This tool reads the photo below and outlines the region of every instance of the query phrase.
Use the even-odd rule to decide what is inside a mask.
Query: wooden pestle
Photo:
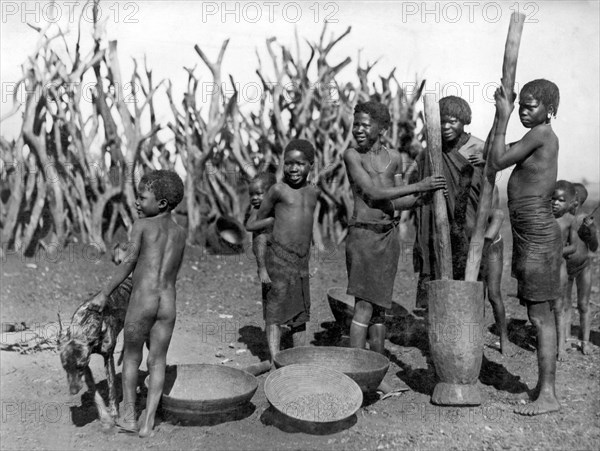
[[[433,210],[435,221],[435,229],[436,239],[434,239],[437,266],[436,271],[442,280],[449,280],[453,279],[453,274],[450,235],[447,209],[446,202],[443,190],[436,190],[433,194]],[[427,148],[432,170],[430,175],[443,175],[443,170],[441,130],[441,121],[439,107],[433,94],[426,94],[424,97],[425,123],[427,136]]]
[[[492,207],[492,200],[495,183],[496,172],[491,169],[489,163],[490,149],[494,139],[497,117],[495,117],[493,125],[485,144],[486,161],[477,213],[476,223],[470,244],[465,276],[465,281],[477,281],[482,257],[485,231]],[[523,27],[526,16],[521,13],[512,13],[505,48],[502,72],[502,84],[508,96],[513,96],[517,61]]]

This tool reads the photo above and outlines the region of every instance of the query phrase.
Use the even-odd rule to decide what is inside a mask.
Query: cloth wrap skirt
[[[298,327],[309,321],[310,317],[309,259],[310,251],[302,255],[270,238],[267,244],[266,260],[265,262],[267,271],[271,280],[271,284],[263,284],[263,314],[266,325],[286,325],[292,327]]]
[[[392,295],[400,251],[398,220],[381,222],[350,222],[346,244],[346,262],[348,277],[348,283],[347,294],[366,301],[389,310],[392,305]]]
[[[560,228],[552,213],[551,198],[536,196],[530,196],[519,199],[509,200],[508,204],[513,238],[512,275],[518,282],[517,296],[521,302],[542,302],[557,299],[560,295],[560,275],[562,260],[562,238]]]

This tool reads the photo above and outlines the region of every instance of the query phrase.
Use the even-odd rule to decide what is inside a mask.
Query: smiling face
[[[158,215],[165,208],[167,203],[165,199],[157,200],[155,194],[144,186],[140,186],[138,190],[138,195],[136,201],[136,207],[138,214],[140,218],[148,217],[152,217]]]
[[[558,218],[561,217],[571,209],[573,205],[573,199],[570,199],[568,195],[565,190],[556,188],[552,196],[552,207],[553,215]]]
[[[352,133],[359,148],[367,150],[372,148],[375,143],[382,137],[385,132],[385,129],[381,128],[378,122],[371,118],[369,114],[362,112],[354,114]]]
[[[442,138],[445,143],[452,142],[456,141],[462,134],[464,130],[464,123],[454,116],[444,115],[441,119],[441,126]]]
[[[287,184],[293,186],[301,185],[305,183],[312,166],[311,162],[308,160],[303,152],[296,150],[287,150],[284,155],[284,179]]]
[[[250,204],[256,209],[259,208],[265,195],[267,190],[264,187],[262,182],[259,180],[251,183],[249,187]]]
[[[548,122],[549,113],[552,113],[552,109],[547,108],[543,103],[528,94],[519,100],[519,117],[523,126],[527,128],[532,128],[538,125]]]

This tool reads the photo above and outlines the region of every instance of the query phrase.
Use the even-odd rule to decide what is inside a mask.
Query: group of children
[[[521,93],[519,113],[522,124],[531,130],[519,142],[506,146],[504,138],[513,103],[501,87],[496,93],[497,124],[493,132],[488,164],[494,171],[516,165],[507,186],[513,236],[513,274],[519,282],[518,295],[538,333],[539,380],[532,403],[517,409],[518,414],[533,415],[559,409],[554,387],[557,347],[562,356],[570,311],[570,290],[574,280],[577,284],[579,309],[581,313],[583,353],[589,352],[589,312],[590,272],[588,252],[598,246],[593,220],[580,211],[587,194],[583,186],[561,181],[556,184],[558,141],[549,123],[558,106],[558,87],[545,80],[536,80],[525,85]],[[165,378],[166,356],[175,321],[175,281],[184,255],[186,233],[172,220],[171,211],[183,198],[183,182],[173,171],[154,171],[141,178],[136,206],[140,217],[131,230],[132,250],[110,282],[93,303],[102,310],[108,296],[119,283],[132,273],[133,287],[124,327],[123,408],[116,424],[124,430],[146,436],[151,433]],[[448,187],[443,176],[425,177],[409,185],[397,184],[394,177],[402,167],[397,152],[383,146],[383,138],[389,124],[389,113],[383,105],[368,101],[355,109],[353,134],[358,145],[345,151],[344,158],[355,200],[347,253],[349,284],[348,293],[356,297],[355,317],[351,329],[351,346],[365,347],[368,332],[372,349],[382,352],[385,333],[383,318],[390,303],[398,257],[398,231],[394,211],[421,207],[427,203],[427,192]],[[310,312],[309,261],[313,227],[313,217],[319,194],[318,188],[307,180],[315,160],[315,149],[308,140],[296,139],[289,142],[283,153],[283,178],[278,182],[273,174],[261,174],[251,181],[249,188],[251,207],[245,219],[245,228],[253,233],[253,246],[263,293],[263,313],[271,359],[280,349],[282,327],[290,328],[295,346],[307,344],[306,327]],[[150,378],[146,410],[138,422],[135,415],[137,372],[141,362],[144,342],[149,345],[148,366]],[[495,263],[493,289],[499,291],[503,255],[501,250],[492,251]],[[503,347],[508,342],[502,298],[494,310],[501,327]],[[457,138],[461,150],[471,137],[465,137],[448,130],[446,140]],[[473,166],[480,165],[486,156],[468,154],[464,156]],[[497,227],[487,237],[492,244],[500,242]],[[382,280],[381,271],[389,274]]]
[[[563,245],[560,281],[560,296],[555,303],[555,314],[557,330],[558,361],[562,361],[565,357],[565,345],[570,335],[571,321],[571,299],[574,282],[577,290],[577,304],[580,315],[580,329],[579,338],[581,342],[581,349],[584,354],[591,353],[590,336],[590,313],[589,309],[591,286],[591,270],[589,252],[595,252],[598,247],[597,231],[592,217],[582,212],[582,207],[589,194],[583,184],[559,180],[556,185],[552,198],[552,210],[561,230]]]

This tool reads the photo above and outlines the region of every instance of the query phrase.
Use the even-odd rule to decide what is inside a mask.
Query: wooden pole
[[[465,281],[477,281],[482,257],[485,230],[491,211],[496,172],[491,170],[489,163],[490,148],[493,142],[497,120],[496,116],[491,131],[485,144],[485,150],[487,157],[478,208],[475,228],[471,239],[465,277]],[[505,48],[502,72],[502,85],[509,98],[513,95],[518,55],[522,32],[526,15],[520,13],[512,13]]]
[[[434,241],[435,245],[436,261],[441,279],[449,280],[453,279],[450,235],[446,202],[443,190],[436,190],[433,194],[433,210],[435,221],[435,237]],[[424,95],[425,121],[427,137],[427,148],[432,170],[432,175],[443,175],[443,169],[441,131],[441,124],[439,106],[435,99],[433,94]]]

